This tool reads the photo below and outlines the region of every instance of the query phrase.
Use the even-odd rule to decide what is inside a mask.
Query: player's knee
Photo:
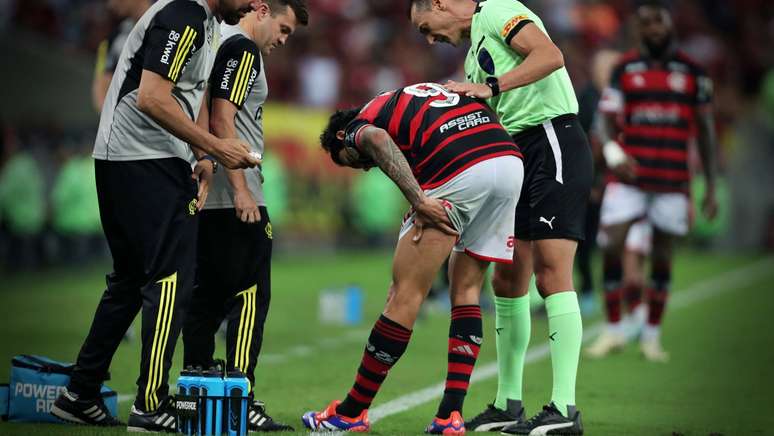
[[[388,302],[388,306],[394,310],[405,311],[411,311],[419,308],[424,300],[424,295],[415,287],[399,283],[393,283],[390,288]]]
[[[541,265],[540,267],[536,267],[535,272],[536,286],[540,294],[544,297],[556,292],[572,290],[572,283],[571,270],[569,274],[562,268],[552,265]]]
[[[491,281],[492,287],[495,295],[509,295],[515,291],[516,285],[512,274],[498,271],[500,269],[496,269],[492,276]]]

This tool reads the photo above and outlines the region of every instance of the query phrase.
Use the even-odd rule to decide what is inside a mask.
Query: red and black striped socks
[[[467,392],[471,375],[479,353],[483,334],[480,305],[465,305],[452,308],[448,345],[448,369],[444,394],[436,416],[442,419],[447,419],[453,410],[462,412],[463,403]]]
[[[671,264],[668,262],[661,261],[659,262],[654,262],[652,269],[650,286],[647,290],[647,294],[649,309],[649,315],[648,324],[651,326],[660,326],[662,321],[663,315],[669,294],[669,289],[671,281]]]
[[[623,270],[620,259],[605,256],[603,270],[603,277],[605,296],[605,306],[608,324],[615,325],[621,322],[621,308],[624,290],[622,288]]]
[[[411,331],[381,314],[370,334],[356,378],[355,383],[345,399],[337,408],[337,413],[352,418],[359,416],[364,409],[368,409],[391,368],[399,359],[406,350],[411,335]]]

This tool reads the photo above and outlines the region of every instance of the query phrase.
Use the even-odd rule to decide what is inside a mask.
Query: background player
[[[92,98],[94,106],[97,112],[101,112],[108,89],[119,61],[120,55],[131,31],[136,23],[152,4],[152,0],[108,0],[108,9],[117,16],[123,19],[106,40],[102,41],[98,48],[97,59],[94,78],[92,84]]]
[[[578,103],[560,50],[550,39],[539,17],[516,0],[491,0],[476,2],[465,0],[412,0],[410,14],[412,22],[431,44],[442,42],[458,45],[465,38],[473,43],[465,61],[465,72],[469,83],[448,82],[445,86],[452,91],[486,100],[524,153],[525,167],[524,190],[516,210],[516,247],[512,266],[496,265],[493,280],[495,296],[498,367],[498,391],[494,403],[467,425],[474,430],[502,430],[519,434],[558,428],[567,433],[582,433],[580,415],[575,406],[575,385],[582,335],[582,320],[573,282],[573,263],[578,241],[584,239],[584,220],[592,179],[592,158],[589,144],[577,118]],[[523,421],[522,386],[524,361],[530,336],[529,284],[534,271],[538,289],[545,299],[549,323],[550,348],[553,372],[553,390],[550,403],[529,420]]]
[[[677,48],[670,12],[660,1],[642,2],[636,13],[642,46],[628,53],[615,70],[609,88],[604,92],[600,107],[602,113],[600,134],[604,142],[603,154],[613,176],[606,189],[601,210],[601,224],[609,239],[604,256],[604,275],[608,328],[589,349],[590,354],[602,356],[622,345],[624,339],[620,332],[622,289],[622,269],[620,260],[629,227],[640,217],[647,216],[653,227],[652,267],[649,285],[646,292],[649,303],[648,322],[641,337],[641,351],[648,360],[664,362],[669,358],[660,343],[660,327],[671,281],[673,248],[676,237],[685,235],[689,228],[689,191],[688,143],[697,131],[697,141],[707,187],[702,210],[709,219],[717,213],[715,190],[716,143],[712,106],[712,82],[703,69]]]
[[[452,93],[434,83],[422,83],[379,95],[363,108],[334,113],[320,140],[336,164],[365,169],[379,166],[399,187],[412,206],[401,230],[393,262],[393,279],[385,309],[371,332],[353,387],[343,402],[333,401],[323,412],[308,412],[302,418],[304,425],[313,430],[334,431],[365,431],[369,429],[368,410],[388,372],[406,350],[415,320],[434,278],[447,256],[452,252],[449,265],[451,312],[448,346],[448,368],[445,391],[435,418],[425,432],[436,434],[464,434],[465,428],[461,414],[464,400],[483,337],[479,296],[488,262],[510,263],[513,249],[513,209],[519,197],[523,172],[520,152],[490,109],[479,101]]]
[[[142,309],[142,347],[138,391],[128,419],[128,429],[138,431],[175,431],[174,406],[168,394],[168,372],[194,280],[197,225],[197,209],[202,206],[214,158],[231,168],[255,166],[258,162],[250,156],[250,148],[242,140],[217,138],[193,121],[202,106],[205,84],[211,71],[220,20],[236,24],[241,16],[258,6],[255,0],[161,0],[149,9],[130,33],[105,101],[93,153],[101,221],[112,253],[114,272],[107,277],[107,287],[98,306],[88,335],[80,351],[66,391],[55,402],[51,413],[67,422],[95,425],[121,425],[108,412],[99,394],[100,386],[107,376],[110,363],[123,335]],[[202,158],[191,174],[192,148]]]
[[[183,329],[184,351],[184,366],[200,366],[206,368],[212,365],[215,347],[214,336],[223,319],[227,319],[226,352],[228,370],[240,370],[250,379],[251,390],[255,383],[254,373],[262,342],[271,293],[270,273],[272,250],[272,228],[264,197],[260,170],[226,170],[214,175],[205,207],[200,216],[197,262],[197,281]],[[263,106],[269,94],[262,55],[269,55],[273,49],[283,46],[298,26],[309,24],[305,0],[266,0],[255,11],[245,16],[237,26],[222,26],[221,44],[210,79],[210,125],[212,133],[221,138],[240,138],[248,142],[254,151],[264,155],[263,119]],[[250,407],[248,422],[250,431],[271,431],[294,430],[289,426],[275,422],[267,413],[263,402],[255,401]]]

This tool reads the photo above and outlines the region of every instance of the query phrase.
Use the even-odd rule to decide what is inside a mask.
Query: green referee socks
[[[498,368],[498,389],[494,406],[501,410],[507,410],[507,400],[522,400],[522,383],[525,357],[531,334],[531,325],[529,295],[516,298],[495,297],[496,329],[496,344]]]
[[[545,298],[545,305],[548,317],[550,354],[552,359],[553,379],[552,401],[563,415],[567,416],[567,405],[575,405],[575,387],[582,337],[582,322],[576,293],[572,291],[558,293]]]

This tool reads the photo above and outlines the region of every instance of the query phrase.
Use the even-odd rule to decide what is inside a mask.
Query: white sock
[[[660,325],[652,325],[648,323],[644,327],[642,332],[641,341],[651,341],[658,340],[660,336]]]
[[[615,335],[623,335],[624,333],[624,326],[623,322],[618,322],[612,323],[608,322],[607,327],[608,332]]]

